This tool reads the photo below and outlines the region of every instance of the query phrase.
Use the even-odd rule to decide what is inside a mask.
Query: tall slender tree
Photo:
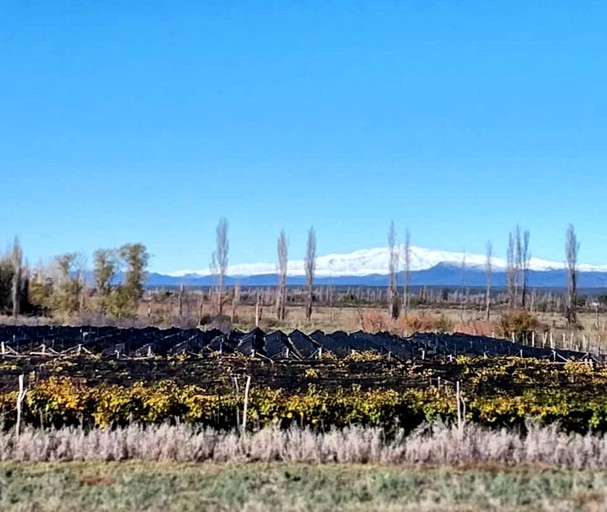
[[[313,295],[313,284],[316,266],[316,235],[314,227],[310,227],[308,234],[306,253],[304,264],[306,277],[307,291],[305,313],[305,317],[307,321],[310,321],[312,313]]]
[[[528,230],[524,230],[523,237],[521,255],[521,305],[524,310],[527,306],[528,282],[528,277],[531,255],[529,245],[530,247],[530,234]]]
[[[17,318],[20,313],[22,284],[24,271],[23,266],[23,253],[18,237],[14,238],[11,254],[11,259],[13,270],[11,291],[12,313],[13,318]]]
[[[507,265],[506,272],[507,286],[509,301],[509,308],[513,310],[516,306],[516,296],[515,283],[516,279],[515,260],[515,245],[514,236],[511,231],[508,236],[507,255]]]
[[[462,278],[460,294],[460,320],[463,324],[464,318],[464,310],[466,306],[467,299],[466,286],[466,273],[467,269],[466,260],[466,251],[464,250],[462,257],[462,263],[461,267],[462,271]]]
[[[122,245],[119,250],[122,265],[124,265],[124,276],[122,285],[118,289],[116,299],[113,303],[113,311],[116,316],[127,318],[136,318],[140,302],[143,296],[145,282],[147,278],[147,268],[149,261],[149,256],[146,246],[140,243],[129,244]]]
[[[403,272],[404,276],[403,293],[403,300],[404,312],[405,318],[409,313],[410,299],[409,295],[410,289],[409,291],[411,276],[411,251],[410,232],[408,228],[406,228],[405,233],[405,239],[403,248],[404,258],[404,267]]]
[[[530,252],[530,234],[528,230],[522,231],[518,223],[513,230],[509,233],[508,243],[507,264],[507,284],[511,308],[526,308],[527,303],[528,283],[528,273],[531,255]]]
[[[394,222],[392,221],[390,224],[388,235],[389,263],[389,288],[388,290],[389,312],[391,319],[397,319],[400,314],[400,306],[399,302],[397,278],[398,274],[399,258],[399,249],[396,243],[396,239]]]
[[[279,321],[284,322],[286,315],[287,287],[288,255],[288,242],[284,230],[281,230],[277,243],[278,269],[278,280],[277,303],[277,317]]]
[[[491,241],[488,241],[486,245],[486,260],[485,264],[486,278],[485,308],[486,312],[485,315],[488,322],[491,316],[491,290],[492,274],[493,246]]]
[[[216,299],[217,303],[216,308],[218,314],[222,316],[223,312],[224,298],[223,300],[224,291],[225,277],[227,272],[228,266],[229,245],[228,232],[229,225],[226,218],[221,218],[216,228],[216,248],[212,255],[212,263],[211,267],[216,278],[217,287],[216,292]]]
[[[569,325],[574,325],[577,321],[577,263],[579,248],[580,247],[574,227],[571,223],[568,227],[566,235],[566,243],[565,247],[568,282],[568,289],[566,311],[566,318]]]
[[[517,223],[514,230],[515,253],[514,268],[514,304],[515,308],[518,308],[520,303],[521,275],[522,265],[522,251],[521,232],[520,227]]]

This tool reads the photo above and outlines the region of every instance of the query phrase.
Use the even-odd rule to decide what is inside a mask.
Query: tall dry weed
[[[423,426],[406,436],[403,430],[387,437],[382,429],[357,427],[321,432],[298,428],[284,430],[269,428],[250,433],[224,432],[184,425],[139,426],[133,425],[124,428],[83,430],[78,428],[44,429],[27,428],[18,438],[13,431],[0,433],[0,458],[4,461],[85,461],[93,460],[114,461],[130,460],[194,462],[264,462],[341,463],[442,464],[468,465],[487,464],[513,465],[528,464],[579,469],[594,469],[607,468],[607,437],[590,433],[584,435],[562,432],[555,426],[528,425],[525,433],[508,430],[491,430],[468,424],[464,429],[439,423]]]

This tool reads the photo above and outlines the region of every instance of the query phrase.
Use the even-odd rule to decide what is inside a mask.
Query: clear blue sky
[[[385,245],[391,218],[402,237],[408,225],[414,245],[482,253],[488,238],[503,256],[508,232],[517,222],[530,230],[532,255],[562,260],[566,226],[574,222],[581,244],[580,261],[607,264],[607,2],[593,1],[310,1],[233,1],[3,0],[0,4],[0,242],[19,234],[30,262],[70,250],[91,254],[93,250],[141,240],[154,256],[150,268],[161,271],[209,267],[216,223],[224,215],[230,220],[231,262],[274,261],[279,230],[286,229],[292,258],[304,256],[307,227],[316,226],[319,254]]]

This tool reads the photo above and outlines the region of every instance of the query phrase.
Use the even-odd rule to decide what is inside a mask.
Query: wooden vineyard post
[[[456,392],[457,410],[458,426],[458,430],[463,433],[463,429],[465,420],[465,404],[462,398],[461,393],[461,388],[459,379],[456,383]]]
[[[240,391],[239,390],[238,378],[235,375],[233,378],[233,383],[237,396],[238,396]],[[238,407],[236,409],[236,421],[237,429],[240,429],[240,411]]]
[[[250,374],[247,378],[245,388],[245,392],[243,412],[242,433],[244,434],[246,431],[247,419],[248,403],[250,386],[251,378]]]
[[[19,377],[19,390],[17,400],[17,411],[16,434],[19,438],[21,431],[22,406],[24,400],[26,395],[26,391],[24,387],[24,376],[22,373]]]

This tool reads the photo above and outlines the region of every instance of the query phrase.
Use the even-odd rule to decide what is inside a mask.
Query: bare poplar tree
[[[519,302],[520,290],[521,279],[522,265],[522,247],[520,226],[517,224],[514,231],[515,255],[514,262],[514,307],[518,308],[520,301]]]
[[[240,282],[241,281],[237,280],[234,286],[233,294],[232,307],[232,311],[231,318],[233,323],[235,322],[236,316],[236,311],[238,306],[240,302],[241,288]]]
[[[21,297],[21,291],[23,276],[23,254],[19,239],[15,237],[12,248],[11,255],[11,261],[13,269],[11,292],[12,312],[12,317],[17,318],[20,313]]]
[[[509,301],[509,305],[510,309],[515,308],[515,282],[516,278],[515,265],[515,245],[514,236],[512,232],[510,232],[508,237],[507,256],[507,266],[506,270],[507,286]]]
[[[178,317],[180,324],[180,326],[183,320],[184,303],[185,295],[185,287],[183,282],[181,282],[179,287],[178,298]]]
[[[75,265],[76,277],[79,283],[79,289],[80,291],[78,299],[79,305],[79,312],[81,315],[84,311],[86,306],[86,294],[87,290],[86,285],[86,270],[88,258],[83,253],[78,253],[76,258],[74,262]]]
[[[572,325],[576,323],[577,319],[576,303],[577,299],[577,261],[579,249],[579,244],[575,231],[574,226],[570,224],[567,231],[566,238],[566,258],[568,281],[568,296],[566,310],[566,316],[568,324]]]
[[[531,255],[529,247],[530,241],[530,234],[528,230],[524,230],[523,237],[521,255],[521,304],[523,309],[525,309],[527,305],[528,281],[528,277]]]
[[[393,319],[397,319],[400,314],[400,305],[399,303],[397,279],[399,262],[399,250],[396,244],[396,239],[394,222],[392,221],[390,224],[388,235],[389,263],[389,288],[388,292],[389,310],[390,317]]]
[[[405,239],[403,251],[404,251],[404,278],[403,295],[404,313],[405,317],[409,314],[409,289],[411,274],[411,252],[410,233],[408,227],[405,232]]]
[[[279,321],[284,322],[286,315],[287,286],[288,254],[288,244],[284,230],[281,230],[277,243],[278,267],[278,282],[277,305],[277,317]]]
[[[222,315],[224,302],[223,298],[225,278],[228,266],[229,243],[228,234],[229,225],[226,218],[221,218],[216,228],[216,249],[212,255],[212,263],[211,267],[216,278],[217,286],[217,310],[219,315]]]
[[[464,313],[466,298],[465,292],[466,278],[466,251],[464,251],[462,258],[462,279],[460,295],[461,302],[460,307],[460,320],[463,324],[464,318]]]
[[[518,223],[509,235],[508,252],[508,262],[507,273],[508,289],[511,307],[516,308],[520,307],[525,308],[527,300],[528,274],[531,254],[529,249],[530,235],[528,229],[522,233]]]
[[[492,242],[488,241],[486,245],[486,261],[485,265],[486,275],[486,293],[485,297],[486,313],[486,320],[489,321],[490,320],[491,294],[492,268],[493,250]]]
[[[316,263],[316,236],[314,227],[311,227],[308,232],[306,256],[304,262],[307,286],[307,297],[306,302],[305,317],[307,321],[310,321],[312,313],[313,291],[313,285]]]

